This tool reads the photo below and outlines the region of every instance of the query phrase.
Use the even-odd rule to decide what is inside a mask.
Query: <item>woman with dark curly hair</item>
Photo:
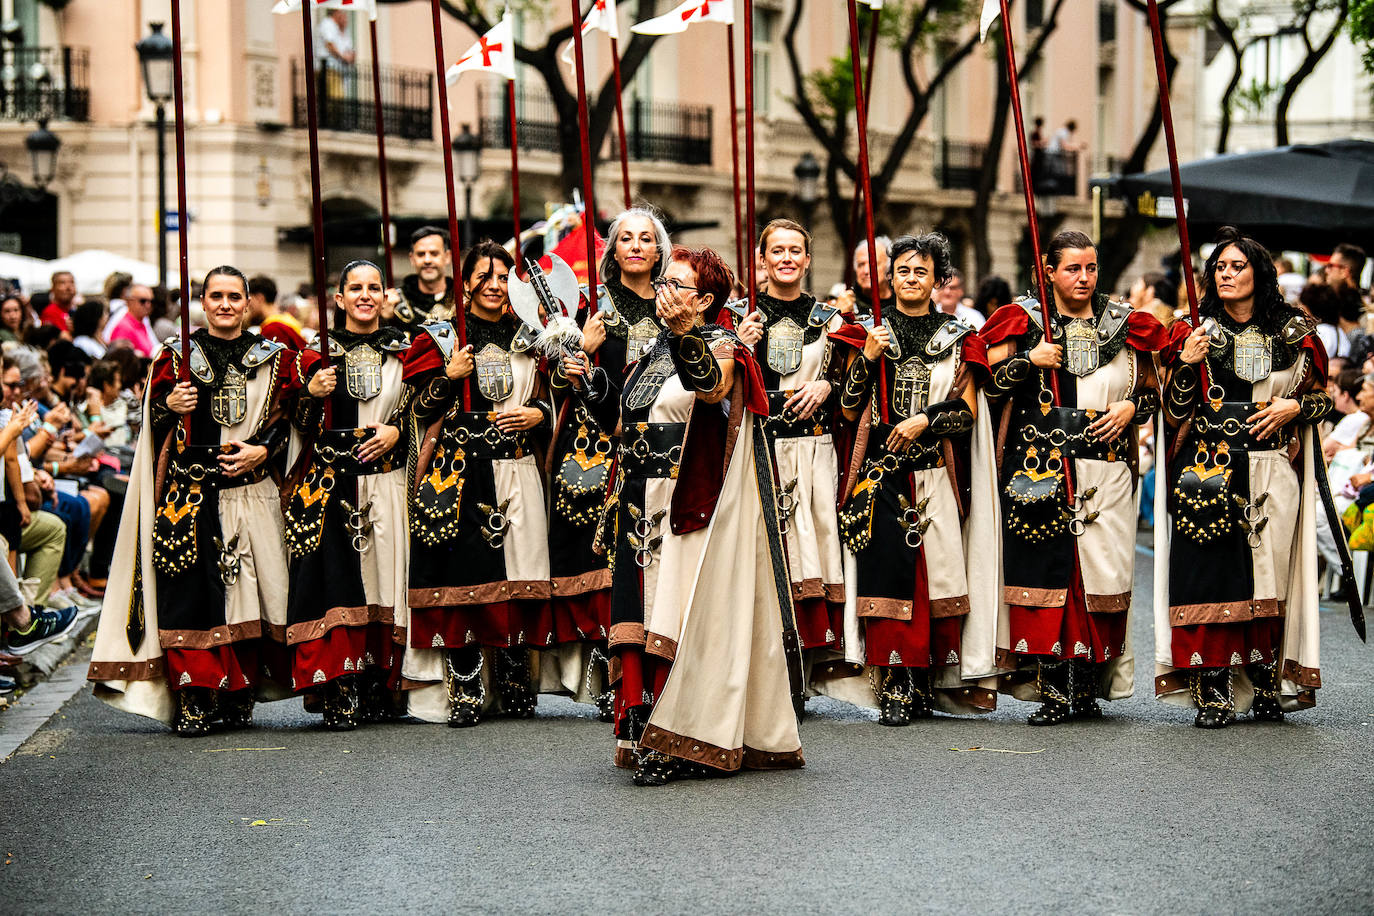
[[[617,765],[636,768],[635,784],[651,787],[692,772],[734,773],[742,768],[789,768],[803,765],[782,634],[791,607],[785,561],[778,529],[769,449],[760,421],[769,414],[763,378],[750,349],[714,321],[731,288],[731,273],[715,252],[675,247],[658,288],[656,314],[665,326],[630,369],[622,392],[581,354],[564,360],[564,373],[603,429],[620,432],[617,475],[600,538],[613,570],[610,644],[616,693]],[[800,670],[794,667],[795,687],[800,689]]]
[[[1314,472],[1325,472],[1311,450],[1313,428],[1333,407],[1325,388],[1327,356],[1311,316],[1284,303],[1270,254],[1257,242],[1226,226],[1205,266],[1200,328],[1178,321],[1164,362],[1171,367],[1164,391],[1164,413],[1171,435],[1167,481],[1156,500],[1161,511],[1166,492],[1170,521],[1157,532],[1156,565],[1168,570],[1167,591],[1156,588],[1157,698],[1197,708],[1196,726],[1220,729],[1248,709],[1260,721],[1281,721],[1285,712],[1312,705],[1319,685],[1315,521],[1318,510]]]

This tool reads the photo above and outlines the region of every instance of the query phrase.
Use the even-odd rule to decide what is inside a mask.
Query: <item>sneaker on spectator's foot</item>
[[[83,596],[75,587],[53,591],[44,603],[47,607],[58,609],[73,606],[78,607],[78,619],[85,619],[95,615],[101,607],[101,601]]]
[[[18,687],[17,681],[11,678],[0,676],[0,696],[6,696],[13,693]]]
[[[63,637],[69,633],[77,622],[78,609],[74,607],[59,609],[50,609],[34,607],[30,608],[32,619],[25,630],[11,629],[5,649],[21,657],[40,647]]]

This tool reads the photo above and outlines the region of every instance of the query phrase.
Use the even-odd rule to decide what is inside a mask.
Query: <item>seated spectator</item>
[[[1305,308],[1318,323],[1317,333],[1325,348],[1329,358],[1349,358],[1351,354],[1351,341],[1349,335],[1341,326],[1339,297],[1330,285],[1315,285],[1309,284],[1302,292],[1299,298],[1300,306]]]
[[[108,310],[104,302],[96,297],[82,303],[73,313],[72,320],[74,336],[73,344],[92,359],[101,359],[105,354],[107,348],[103,334],[108,318]]]
[[[122,396],[121,378],[119,364],[112,360],[99,360],[91,365],[87,375],[87,403],[83,411],[90,425],[103,424],[105,431],[101,436],[107,448],[127,447],[131,444],[129,425],[129,403]]]
[[[1323,441],[1323,452],[1326,459],[1330,462],[1338,451],[1354,448],[1371,425],[1371,415],[1362,409],[1362,405],[1374,410],[1374,390],[1364,393],[1366,383],[1363,376],[1356,370],[1348,369],[1341,372],[1334,382],[1328,383],[1328,392],[1333,399],[1336,412],[1341,415],[1334,428]]]
[[[123,340],[128,342],[139,356],[151,356],[156,346],[156,337],[150,318],[152,312],[153,298],[152,290],[147,286],[135,284],[129,287],[126,293],[127,311],[108,332],[107,339],[110,344]]]
[[[33,326],[27,333],[24,338],[25,345],[39,352],[44,352],[62,337],[62,332],[54,326],[46,324]]]

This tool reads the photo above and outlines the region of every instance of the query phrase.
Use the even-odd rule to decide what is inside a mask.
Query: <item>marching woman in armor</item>
[[[412,408],[418,447],[412,498],[409,591],[409,652],[402,675],[408,685],[444,682],[448,692],[420,691],[410,697],[410,711],[422,719],[445,719],[454,727],[476,726],[488,704],[511,717],[533,717],[536,700],[527,646],[543,647],[552,639],[547,529],[543,485],[532,430],[548,427],[552,415],[538,358],[527,351],[530,339],[508,307],[507,280],[514,261],[501,246],[484,241],[470,248],[461,266],[466,302],[467,347],[458,347],[455,325],[448,321],[423,325],[405,358],[404,381],[413,388]],[[491,705],[486,702],[488,683],[494,687]]]
[[[988,373],[985,348],[972,327],[932,307],[931,295],[951,274],[950,246],[941,234],[897,238],[891,246],[891,280],[896,308],[886,311],[844,373],[838,402],[847,420],[858,424],[846,478],[846,502],[840,514],[841,532],[851,553],[848,580],[851,604],[864,624],[865,656],[873,674],[882,725],[906,726],[915,718],[929,718],[936,707],[947,712],[986,712],[996,707],[995,688],[976,683],[996,673],[996,631],[1000,596],[997,573],[986,566],[996,555],[999,531],[993,438],[981,385]]]
[[[190,336],[189,381],[178,381],[182,358],[179,340],[168,340],[155,357],[145,395],[143,422],[89,675],[99,696],[118,708],[170,722],[179,735],[205,735],[216,718],[228,726],[249,726],[259,681],[260,643],[266,631],[285,630],[288,571],[277,483],[268,476],[273,457],[285,451],[290,435],[285,405],[295,393],[294,361],[282,345],[241,331],[248,296],[246,278],[234,267],[217,267],[206,276],[202,302],[209,327]]]
[[[1004,677],[1003,689],[1020,699],[1037,700],[1043,705],[1028,718],[1031,725],[1054,725],[1072,718],[1100,717],[1097,698],[1117,699],[1132,695],[1133,664],[1128,639],[1136,532],[1137,426],[1151,421],[1159,402],[1153,354],[1168,338],[1154,317],[1097,293],[1097,254],[1093,242],[1081,232],[1063,231],[1050,240],[1043,267],[1053,300],[1051,333],[1046,340],[1040,303],[1028,299],[999,308],[981,330],[992,371],[986,393],[1005,400],[997,437],[1002,489],[1004,602],[1006,617],[999,626],[1000,665],[1013,671]],[[1055,372],[1060,399],[1056,407],[1047,375]]]
[[[768,292],[757,295],[757,311],[737,322],[729,312],[722,315],[726,323],[737,324],[740,338],[755,350],[767,389],[769,416],[763,424],[774,454],[780,525],[787,551],[791,592],[801,647],[807,651],[812,681],[858,674],[862,664],[854,622],[846,645],[844,568],[837,523],[839,464],[834,435],[833,364],[843,368],[846,353],[862,347],[865,335],[861,326],[845,323],[836,307],[821,304],[801,290],[811,259],[811,237],[799,223],[779,218],[766,225],[759,237],[759,254],[766,272]]]
[[[549,554],[553,619],[560,643],[574,638],[596,643],[587,651],[586,682],[574,695],[589,695],[597,701],[603,721],[611,721],[611,694],[605,642],[610,624],[610,573],[606,559],[591,548],[608,485],[615,443],[611,433],[600,428],[584,404],[566,395],[566,379],[556,370],[550,378],[558,409],[556,430],[547,471],[550,481]],[[669,248],[668,234],[657,216],[649,209],[633,208],[614,218],[607,233],[610,242],[598,266],[606,295],[585,321],[583,347],[618,388],[623,381],[629,350],[639,351],[662,330],[656,315],[653,281],[663,273]],[[544,689],[552,688],[549,674],[541,672]]]
[[[285,521],[292,566],[286,639],[292,653],[291,687],[322,695],[325,727],[336,730],[354,729],[361,720],[379,720],[394,715],[391,691],[397,685],[405,644],[407,571],[406,444],[404,435],[408,387],[402,384],[402,358],[409,345],[402,329],[380,326],[384,289],[379,268],[368,261],[356,261],[343,268],[335,301],[344,316],[344,327],[329,334],[330,366],[324,369],[317,348],[300,352],[298,374],[307,391],[298,398],[293,421],[301,437],[293,444],[293,465],[285,491]]]
[[[789,768],[803,765],[792,696],[800,689],[800,660],[784,652],[784,630],[791,628],[791,605],[777,524],[768,447],[758,421],[767,414],[767,397],[756,362],[734,334],[711,322],[731,291],[731,273],[714,251],[674,248],[658,296],[657,314],[667,327],[632,367],[621,394],[602,368],[592,370],[584,356],[566,358],[564,371],[604,429],[620,430],[616,487],[607,504],[601,542],[611,558],[613,599],[610,647],[615,660],[617,764],[635,767],[637,785],[659,785],[687,773],[733,773],[743,768]]]
[[[1320,686],[1315,521],[1320,509],[1314,473],[1325,473],[1320,454],[1312,449],[1313,427],[1333,406],[1325,389],[1326,354],[1309,315],[1285,304],[1268,251],[1230,227],[1222,229],[1204,271],[1200,329],[1178,322],[1170,374],[1164,393],[1164,415],[1172,435],[1167,488],[1159,487],[1157,519],[1162,520],[1166,491],[1169,525],[1158,524],[1156,564],[1167,571],[1167,586],[1156,576],[1157,697],[1167,702],[1196,707],[1195,726],[1223,728],[1248,709],[1259,721],[1282,721],[1285,712],[1312,706]]]

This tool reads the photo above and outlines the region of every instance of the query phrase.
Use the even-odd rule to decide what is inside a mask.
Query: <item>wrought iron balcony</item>
[[[986,154],[986,144],[957,141],[942,138],[937,147],[937,159],[935,167],[936,180],[940,188],[948,190],[976,190]]]
[[[90,103],[89,74],[89,54],[87,49],[70,47],[7,47],[0,51],[0,121],[33,121],[48,120],[85,121],[89,119]]]
[[[659,161],[690,165],[710,165],[712,150],[712,108],[708,106],[634,100],[627,100],[625,112],[628,156],[636,161]],[[516,98],[518,144],[522,149],[555,152],[560,150],[557,115],[552,100],[543,91],[519,88]],[[506,94],[503,86],[478,84],[479,131],[485,147],[510,148],[510,129]],[[619,141],[613,128],[607,136],[615,149]]]
[[[356,65],[341,69],[323,68],[316,71],[319,128],[325,130],[375,134],[375,121],[372,71],[370,65]],[[434,91],[431,70],[382,66],[380,70],[384,134],[415,140],[429,140],[433,138]],[[292,59],[293,103],[293,127],[304,128],[308,126],[305,67],[301,59]]]

